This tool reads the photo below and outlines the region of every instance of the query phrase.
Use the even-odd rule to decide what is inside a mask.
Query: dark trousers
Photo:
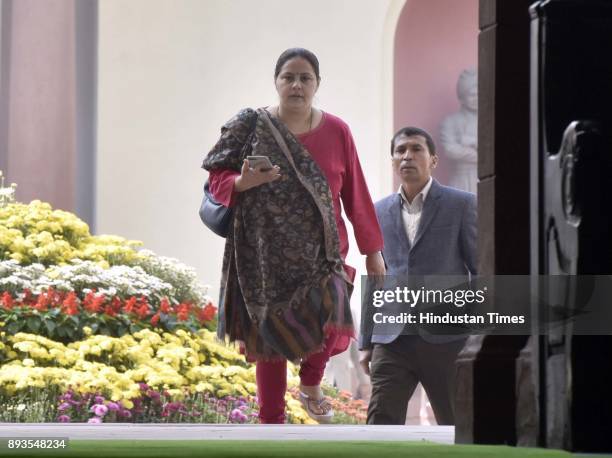
[[[456,370],[455,363],[458,354],[464,346],[465,339],[444,343],[430,343],[415,335],[401,335],[390,344],[374,344],[371,365],[371,378],[372,392],[368,409],[367,424],[405,424],[408,402],[420,381],[432,405],[438,425],[454,425],[454,386]]]

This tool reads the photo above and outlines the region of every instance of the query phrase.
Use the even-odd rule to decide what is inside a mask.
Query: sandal
[[[320,423],[331,423],[334,413],[331,405],[328,400],[324,397],[320,399],[315,399],[300,391],[299,394],[300,401],[310,417]],[[312,409],[315,405],[318,411],[322,411],[325,413],[321,414],[315,413]]]

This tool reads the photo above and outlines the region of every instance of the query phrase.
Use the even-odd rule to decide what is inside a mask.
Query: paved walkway
[[[92,439],[132,440],[143,439],[168,440],[340,440],[344,441],[367,440],[398,441],[419,441],[423,440],[446,444],[454,444],[454,426],[388,426],[344,425],[242,425],[194,424],[145,424],[119,423],[94,425],[83,423],[68,424],[56,423],[22,423],[18,424],[0,423],[0,438],[61,437],[77,440]]]

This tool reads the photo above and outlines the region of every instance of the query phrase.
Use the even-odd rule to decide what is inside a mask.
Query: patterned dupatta
[[[282,122],[270,117],[264,109],[244,109],[222,127],[220,139],[204,160],[202,167],[208,170],[229,169],[239,171],[246,154],[264,155],[281,168],[281,178],[239,194],[234,211],[234,227],[226,239],[222,271],[218,337],[241,343],[249,360],[269,360],[285,358],[294,362],[322,349],[327,328],[333,328],[342,334],[352,335],[354,331],[349,301],[352,285],[343,268],[331,192],[325,176],[307,151]]]

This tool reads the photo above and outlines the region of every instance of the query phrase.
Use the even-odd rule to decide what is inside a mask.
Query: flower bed
[[[74,259],[89,260],[106,265],[132,265],[138,254],[135,248],[142,243],[115,236],[91,236],[88,225],[72,213],[53,209],[49,204],[35,200],[28,205],[17,203],[0,208],[0,260],[13,259],[23,264],[40,263],[46,265],[55,265],[68,263]]]
[[[82,330],[86,326],[101,334],[120,337],[128,332],[136,332],[142,329],[158,327],[168,332],[180,328],[195,331],[203,327],[214,328],[215,308],[209,298],[204,295],[196,298],[196,302],[180,302],[172,285],[144,272],[140,267],[116,266],[104,269],[88,261],[76,261],[74,265],[46,268],[41,263],[23,267],[14,261],[0,262],[0,287],[3,292],[0,296],[0,321],[4,322],[8,332],[14,334],[20,331],[30,332],[64,341],[73,341],[83,337]]]
[[[29,421],[96,422],[257,422],[255,371],[236,350],[217,342],[213,333],[216,309],[193,269],[176,260],[137,248],[141,243],[114,236],[92,236],[86,224],[71,213],[55,210],[45,203],[34,201],[29,205],[11,204],[0,209],[0,422]],[[329,386],[325,393],[332,396],[337,422],[362,423],[365,416],[363,404],[355,404]],[[313,423],[297,399],[298,376],[291,364],[286,397],[289,423]]]
[[[256,391],[254,366],[246,363],[241,355],[216,341],[213,332],[203,329],[196,334],[179,329],[173,333],[144,330],[118,338],[91,334],[83,341],[64,344],[37,335],[21,333],[11,337],[2,332],[0,343],[0,356],[8,362],[0,367],[1,404],[12,399],[23,399],[24,393],[39,398],[44,397],[41,392],[54,392],[58,403],[56,421],[83,420],[104,416],[96,413],[110,413],[107,421],[177,421],[196,422],[218,420],[237,422],[253,421]],[[289,420],[295,423],[312,423],[298,401],[288,394]],[[292,374],[289,381],[290,386],[297,387],[298,377]],[[88,334],[92,331],[86,328],[84,333]]]

